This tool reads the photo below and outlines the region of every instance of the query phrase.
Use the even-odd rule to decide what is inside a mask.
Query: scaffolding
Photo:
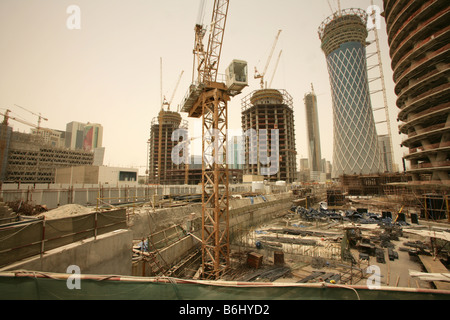
[[[365,44],[368,33],[365,27],[367,24],[368,15],[364,10],[351,8],[351,9],[342,10],[333,14],[323,21],[318,31],[320,40],[322,41],[322,49],[327,56],[332,52],[340,47],[341,44],[351,41],[358,41]]]
[[[380,145],[380,149],[385,167],[385,171],[390,172],[395,172],[395,159],[394,155],[391,125],[385,80],[382,60],[380,43],[376,23],[377,16],[374,9],[367,19],[371,19],[373,28],[369,30],[369,34],[373,34],[373,40],[368,42],[368,47],[375,42],[376,51],[367,55],[368,62],[372,56],[377,58],[376,64],[368,65],[368,72],[378,70],[378,74],[374,74],[373,78],[369,78],[369,85],[376,81],[380,81],[381,88],[374,88],[370,93],[372,97],[376,94],[381,92],[383,96],[383,106],[373,108],[374,115],[380,120],[376,121],[376,125],[385,125],[384,131],[383,126],[377,127],[380,143],[387,140],[387,143]],[[386,133],[385,135],[380,135],[380,129]],[[384,114],[379,115],[378,111],[384,111]],[[372,5],[373,7],[373,0]]]

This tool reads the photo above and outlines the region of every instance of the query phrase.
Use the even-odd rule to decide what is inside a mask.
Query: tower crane
[[[37,129],[39,130],[43,130],[49,132],[53,132],[53,130],[45,128],[41,128],[33,124],[23,120],[11,116],[8,114],[12,111],[8,109],[7,109],[5,113],[0,113],[0,115],[4,116],[3,124],[6,125],[10,124],[9,123],[9,119],[11,119],[21,123]]]
[[[275,48],[282,30],[278,30],[278,32],[277,34],[270,53],[264,69],[263,73],[259,73],[256,67],[255,68],[255,74],[254,78],[257,79],[261,79],[261,89],[264,89],[264,78],[268,69],[268,67],[272,58]]]
[[[226,84],[217,82],[217,78],[229,5],[229,0],[214,0],[213,10],[207,46],[202,43],[207,30],[199,22],[194,27],[195,34],[193,72],[198,74],[193,76],[193,81],[182,104],[181,112],[187,112],[189,117],[202,119],[202,240],[202,279],[218,279],[229,268],[230,260],[229,227],[229,185],[228,166],[226,161],[228,120],[228,112],[227,105],[231,98],[240,93],[248,85],[247,72],[247,62],[239,60],[233,60],[226,72],[227,77]]]
[[[164,98],[163,105],[165,105],[169,108],[167,109],[170,110],[170,107],[173,101],[175,95],[177,91],[179,84],[184,73],[184,71],[182,71],[177,81],[175,88],[169,101],[166,100],[164,96]],[[177,113],[179,110],[178,108],[178,110]]]
[[[278,68],[278,65],[283,51],[281,49],[280,52],[278,56],[278,57],[273,73],[269,84],[269,88],[273,87],[272,86],[272,82],[273,84],[274,77]]]
[[[39,132],[40,128],[41,122],[43,120],[48,121],[48,119],[44,117],[39,113],[40,114],[37,114],[23,107],[16,104],[14,105],[38,117],[38,123],[37,127],[36,127]]]

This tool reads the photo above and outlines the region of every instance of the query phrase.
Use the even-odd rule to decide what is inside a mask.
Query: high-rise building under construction
[[[368,35],[367,26],[367,15],[365,11],[360,9],[346,9],[335,13],[324,21],[319,28],[319,37],[322,43],[321,47],[326,56],[331,88],[333,107],[334,139],[333,154],[333,177],[338,177],[344,174],[372,174],[384,171],[384,166],[381,158],[373,112],[371,104],[369,86],[366,56],[366,40]]]
[[[411,163],[407,171],[416,183],[422,183],[422,181],[448,184],[450,180],[449,176],[450,168],[450,86],[449,82],[450,74],[450,25],[450,6],[448,0],[421,1],[399,0],[384,0],[384,15],[386,23],[395,91],[397,98],[397,106],[400,110],[398,116],[400,122],[399,131],[405,136],[401,144],[408,148],[408,152],[403,158]]]
[[[266,89],[261,89],[253,92],[242,99],[242,128],[246,137],[245,150],[246,157],[245,158],[244,174],[263,175],[267,181],[285,181],[289,183],[296,181],[296,155],[293,100],[291,96],[284,90]]]
[[[310,170],[314,172],[322,172],[322,168],[321,161],[322,161],[320,140],[319,119],[318,114],[317,97],[313,89],[311,93],[306,94],[304,98],[306,115],[307,133],[307,140],[309,152],[309,158]]]
[[[152,120],[149,144],[149,182],[155,184],[179,184],[184,182],[184,164],[180,164],[173,160],[172,155],[173,148],[180,142],[176,141],[172,141],[172,135],[176,130],[181,129],[187,130],[187,122],[182,120],[180,113],[161,109],[157,117]]]

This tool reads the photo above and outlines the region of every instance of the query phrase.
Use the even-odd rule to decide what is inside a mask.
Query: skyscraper
[[[172,141],[172,136],[175,131],[179,129],[187,130],[187,122],[183,120],[180,113],[161,109],[157,117],[154,118],[151,124],[149,144],[149,173],[150,183],[159,184],[180,184],[182,180],[184,183],[184,165],[175,163],[172,157],[172,152],[179,142],[175,141]]]
[[[338,12],[326,19],[319,28],[319,37],[322,43],[322,49],[326,56],[331,88],[333,107],[334,139],[333,154],[333,177],[338,177],[344,174],[371,174],[385,171],[379,149],[376,128],[371,104],[369,88],[366,57],[367,15],[365,11],[360,9],[347,9]]]
[[[322,172],[321,160],[322,162],[320,139],[319,122],[317,104],[317,97],[314,92],[313,87],[311,93],[306,94],[304,98],[306,115],[307,131],[307,139],[309,152],[309,156],[310,170],[314,172]]]
[[[269,181],[276,181],[280,180],[289,183],[296,181],[296,155],[293,99],[286,90],[262,89],[253,92],[242,99],[242,126],[245,136],[245,151],[246,157],[245,162],[244,173],[252,175],[262,175]]]
[[[420,183],[425,180],[441,184],[450,184],[450,178],[450,82],[449,46],[450,33],[449,29],[450,7],[448,0],[423,1],[391,0],[384,0],[384,8],[393,76],[399,111],[398,118],[400,122],[399,131],[405,136],[401,144],[409,149],[404,159],[410,162],[410,166],[407,171],[411,174],[414,182]]]
[[[391,145],[391,141],[388,135],[379,135],[378,137],[380,150],[385,169],[388,172],[395,172],[395,166],[390,155]]]
[[[73,121],[67,124],[66,126],[65,143],[65,147],[73,150],[77,150],[94,151],[94,149],[102,147],[103,133],[103,129],[102,125],[98,124],[86,123],[88,124]]]

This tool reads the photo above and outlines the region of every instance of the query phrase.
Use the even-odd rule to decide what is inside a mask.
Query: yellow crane
[[[13,104],[16,106],[34,115],[38,117],[38,123],[36,127],[39,133],[39,131],[41,127],[41,121],[44,120],[44,121],[48,121],[48,119],[44,117],[39,113],[40,114],[37,114],[23,107],[16,104]]]
[[[260,74],[255,66],[255,74],[254,78],[256,79],[260,79],[261,89],[264,89],[265,84],[264,79],[264,78],[266,74],[273,55],[275,48],[282,30],[278,30],[278,32],[275,38],[275,40],[273,44],[267,61],[263,72],[261,73]]]
[[[230,261],[229,226],[229,185],[228,166],[226,161],[228,120],[228,110],[227,105],[233,96],[237,95],[248,85],[247,68],[247,62],[240,60],[233,60],[226,71],[226,83],[217,82],[218,71],[222,50],[225,28],[228,14],[229,0],[214,0],[213,10],[208,41],[206,47],[203,42],[207,30],[202,24],[198,23],[194,27],[195,37],[194,48],[193,81],[183,102],[181,111],[188,113],[189,117],[202,119],[202,237],[202,269],[201,276],[205,279],[219,279],[229,267]]]
[[[282,55],[283,50],[280,50],[280,53],[279,53],[277,61],[275,66],[274,69],[271,79],[269,83],[269,88],[272,88],[272,84],[277,70],[278,68],[279,62]]]
[[[48,132],[53,132],[53,130],[45,128],[39,127],[40,123],[39,123],[37,127],[36,125],[26,121],[9,115],[11,111],[12,110],[7,109],[5,113],[0,113],[0,115],[4,116],[3,124],[5,125],[9,125],[9,119],[16,121],[34,128],[38,129],[38,133],[40,129]]]
[[[179,84],[184,73],[184,71],[182,71],[178,78],[175,88],[169,101],[168,102],[164,96],[163,102],[163,106],[166,105],[169,111],[175,95],[177,91]],[[179,107],[177,111],[178,113],[179,111]]]

